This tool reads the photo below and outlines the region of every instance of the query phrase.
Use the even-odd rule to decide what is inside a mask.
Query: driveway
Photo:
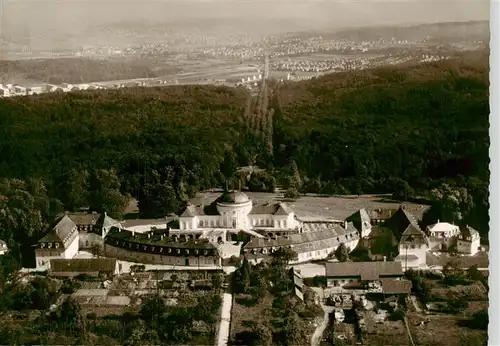
[[[217,346],[227,346],[230,330],[230,323],[232,303],[232,295],[228,293],[224,293],[223,296],[221,312],[221,319],[217,341]]]

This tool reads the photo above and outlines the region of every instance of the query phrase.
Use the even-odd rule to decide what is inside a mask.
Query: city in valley
[[[184,17],[173,13],[136,12],[105,4],[93,13],[89,4],[72,10],[55,7],[62,19],[53,25],[32,18],[22,3],[10,2],[7,10],[26,21],[28,30],[12,20],[0,39],[0,249],[0,343],[55,345],[297,345],[485,345],[488,341],[489,243],[489,23],[482,12],[459,12],[415,8],[413,24],[400,24],[410,13],[393,4],[357,25],[342,25],[360,16],[359,10],[323,15],[311,4],[308,20],[301,11],[282,15],[282,21],[261,18],[279,12],[246,12],[236,20],[219,4],[205,3],[227,16],[209,17],[202,10]],[[394,20],[387,26],[373,19],[378,16]],[[145,13],[157,20],[144,20]],[[40,18],[49,13],[40,8]]]

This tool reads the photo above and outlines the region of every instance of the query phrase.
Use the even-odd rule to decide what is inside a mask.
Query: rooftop
[[[114,273],[116,266],[116,259],[106,258],[94,258],[90,259],[54,259],[50,260],[50,270],[52,274],[59,273],[89,273],[98,272]]]
[[[330,262],[326,263],[326,277],[354,277],[360,276],[362,280],[377,280],[381,276],[402,276],[403,272],[401,262],[385,261],[387,262]]]
[[[279,236],[274,239],[272,238],[253,238],[245,245],[245,249],[288,246],[292,245],[296,246],[302,244],[333,239],[348,234],[357,234],[357,230],[349,223],[346,229],[336,224],[332,224],[331,227],[323,229],[318,231],[306,232],[295,234],[291,234],[287,236]]]
[[[412,286],[412,282],[408,280],[381,279],[382,287],[382,289],[385,294],[409,294],[411,290]]]
[[[153,232],[143,233],[134,233],[128,230],[123,229],[121,230],[115,227],[113,227],[106,238],[105,242],[109,244],[113,243],[117,245],[121,241],[137,244],[152,245],[175,248],[198,249],[215,249],[216,247],[207,240],[209,239],[188,239],[185,241],[178,241],[168,235],[168,231],[165,229],[159,229]]]
[[[428,226],[428,231],[431,232],[435,232],[444,233],[449,232],[457,228],[458,226],[455,225],[447,222],[439,222]]]
[[[225,192],[217,199],[217,203],[220,204],[241,204],[246,203],[250,201],[249,197],[244,193],[240,191],[232,190],[234,191],[229,191]]]

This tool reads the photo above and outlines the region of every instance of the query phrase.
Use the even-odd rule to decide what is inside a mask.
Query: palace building
[[[345,221],[334,221],[330,220],[310,221],[301,220],[285,202],[259,204],[255,203],[242,191],[225,191],[212,203],[205,205],[188,204],[178,217],[172,220],[168,217],[163,220],[135,220],[134,224],[114,220],[106,214],[65,214],[54,228],[38,242],[36,251],[37,267],[45,267],[50,260],[59,258],[68,259],[73,258],[82,250],[99,248],[102,256],[126,261],[142,263],[200,267],[220,266],[231,258],[246,254],[251,261],[258,262],[267,258],[275,251],[285,247],[293,249],[299,255],[295,263],[325,259],[332,255],[340,244],[344,243],[349,250],[353,250],[358,244],[361,238],[369,236],[371,230],[370,217],[365,210],[358,211]],[[401,225],[403,232],[408,224]]]

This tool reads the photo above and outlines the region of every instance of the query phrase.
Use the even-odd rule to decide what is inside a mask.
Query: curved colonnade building
[[[225,260],[245,254],[253,261],[257,262],[269,256],[272,252],[284,247],[292,248],[298,255],[297,263],[325,258],[343,242],[351,250],[357,246],[361,234],[352,223],[324,221],[301,221],[290,207],[284,203],[255,205],[246,194],[240,191],[229,191],[224,193],[210,205],[196,205],[188,204],[178,219],[178,228],[169,227],[166,222],[159,225],[142,225],[125,229],[121,223],[111,219],[107,215],[101,216],[102,221],[85,230],[78,226],[66,214],[49,233],[58,243],[57,251],[47,252],[46,239],[42,238],[36,249],[37,267],[43,267],[52,258],[73,258],[79,250],[92,248],[98,246],[102,248],[104,256],[126,261],[141,263],[201,267],[225,265]],[[67,240],[56,240],[62,237]]]

